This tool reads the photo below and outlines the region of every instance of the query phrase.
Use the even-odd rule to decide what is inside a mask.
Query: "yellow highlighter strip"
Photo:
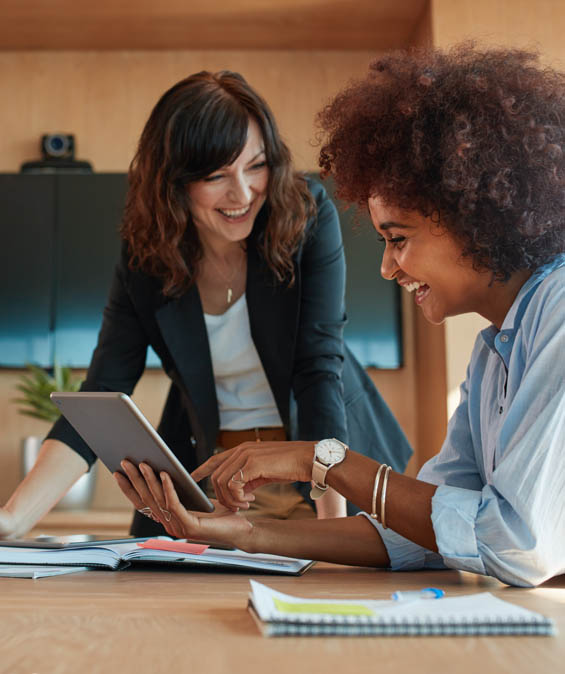
[[[284,613],[318,614],[339,615],[366,616],[373,616],[374,612],[366,606],[359,604],[343,604],[321,603],[309,602],[305,603],[293,602],[287,602],[273,596],[274,603],[277,610]]]

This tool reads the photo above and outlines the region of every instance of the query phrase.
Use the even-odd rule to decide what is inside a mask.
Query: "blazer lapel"
[[[219,423],[218,407],[211,359],[203,312],[197,287],[193,285],[182,297],[171,301],[159,308],[155,315],[163,337],[174,361],[188,397],[194,408],[190,424],[196,437],[204,435],[208,450],[215,447]]]

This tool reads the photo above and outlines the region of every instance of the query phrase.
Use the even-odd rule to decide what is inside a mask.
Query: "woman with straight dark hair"
[[[163,95],[151,113],[129,171],[129,188],[122,226],[123,250],[115,273],[98,342],[82,391],[132,391],[145,367],[147,347],[152,345],[172,383],[158,432],[189,471],[216,453],[248,441],[279,441],[327,436],[365,446],[368,454],[392,461],[402,471],[410,453],[406,440],[373,385],[343,344],[345,267],[338,216],[322,187],[297,173],[267,104],[238,73],[202,71],[177,83]],[[14,537],[24,534],[95,460],[93,453],[63,417],[56,423],[45,442],[37,464],[0,513],[0,535]],[[289,485],[267,485],[257,496],[251,516],[298,519],[316,517],[308,488]],[[131,531],[138,536],[161,534],[169,513],[139,506]],[[318,517],[345,515],[345,499],[331,490],[318,501]]]
[[[540,65],[535,54],[511,49],[480,49],[465,44],[448,52],[432,49],[392,52],[374,61],[366,78],[349,86],[324,109],[319,118],[326,135],[319,163],[334,174],[342,197],[368,207],[378,238],[385,244],[380,273],[413,294],[415,303],[429,321],[437,324],[452,316],[475,311],[492,323],[477,336],[460,399],[440,452],[423,466],[417,479],[402,475],[382,461],[373,461],[355,451],[342,451],[320,472],[328,449],[323,442],[266,443],[256,452],[247,444],[208,460],[192,475],[198,480],[210,474],[221,504],[212,515],[187,512],[178,500],[169,476],[128,465],[128,495],[134,504],[161,504],[172,512],[171,528],[179,535],[217,540],[251,551],[395,569],[450,568],[493,576],[511,585],[532,586],[565,572],[565,187],[565,74]],[[257,487],[277,480],[321,480],[365,510],[365,516],[318,522],[248,521],[234,510],[246,510]]]

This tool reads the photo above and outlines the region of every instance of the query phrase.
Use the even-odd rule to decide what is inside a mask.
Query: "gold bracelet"
[[[381,495],[381,506],[380,510],[381,520],[381,524],[385,530],[387,528],[386,523],[386,515],[385,511],[386,503],[386,496],[387,486],[389,474],[392,469],[390,466],[387,466],[384,476],[383,481],[383,485]]]
[[[372,510],[370,514],[371,518],[378,520],[378,516],[376,512],[376,503],[378,488],[382,471],[388,466],[385,464],[381,464],[376,473],[373,490],[372,499]]]

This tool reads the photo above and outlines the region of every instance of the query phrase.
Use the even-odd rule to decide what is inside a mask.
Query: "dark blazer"
[[[367,375],[343,343],[345,270],[344,254],[337,211],[320,184],[309,183],[317,205],[317,217],[308,222],[305,238],[294,258],[296,280],[293,286],[276,283],[256,248],[267,219],[266,207],[259,215],[249,240],[246,297],[252,336],[289,438],[307,440],[335,437],[350,445],[352,449],[386,462],[398,470],[404,469],[411,452],[403,433]],[[116,269],[97,345],[82,390],[104,390],[131,393],[144,370],[147,346],[153,346],[172,382],[158,431],[189,472],[212,454],[219,428],[219,418],[212,365],[203,313],[197,287],[193,286],[178,299],[167,298],[161,293],[161,281],[142,272],[129,270],[125,248]],[[91,464],[96,458],[86,444],[63,418],[54,425],[48,437],[59,439],[77,451]],[[307,496],[308,484],[299,489]]]

